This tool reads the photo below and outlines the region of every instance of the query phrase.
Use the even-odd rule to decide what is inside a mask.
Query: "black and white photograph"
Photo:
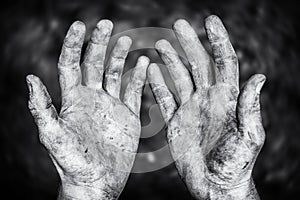
[[[3,0],[0,10],[0,77],[0,106],[1,116],[0,133],[1,199],[16,200],[134,200],[278,200],[285,199],[296,200],[300,198],[300,45],[298,38],[300,34],[299,7],[295,0],[121,0]]]

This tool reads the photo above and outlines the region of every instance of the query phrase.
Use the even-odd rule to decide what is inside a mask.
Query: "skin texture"
[[[205,27],[212,50],[213,58],[211,58],[202,45],[189,23],[181,19],[175,22],[173,29],[186,55],[191,68],[191,75],[169,42],[165,40],[161,40],[156,43],[156,48],[169,71],[179,97],[179,102],[176,102],[173,96],[167,87],[157,64],[150,64],[147,74],[152,89],[167,125],[167,136],[171,152],[176,164],[179,173],[189,190],[196,199],[218,199],[222,200],[237,199],[259,199],[251,175],[256,158],[264,142],[265,136],[260,113],[259,94],[265,80],[264,75],[256,74],[247,81],[243,88],[239,92],[239,83],[238,60],[222,22],[217,16],[209,16],[205,22]]]
[[[138,146],[141,127],[139,117],[142,91],[144,86],[149,59],[143,55],[139,58],[131,76],[130,81],[126,89],[123,102],[119,97],[122,71],[126,57],[132,42],[130,38],[126,36],[121,37],[116,43],[108,60],[108,67],[103,66],[107,47],[113,27],[112,21],[107,20],[101,20],[93,32],[80,67],[80,61],[81,51],[85,35],[85,25],[81,22],[73,22],[65,38],[58,64],[59,76],[62,98],[62,107],[59,115],[51,102],[51,99],[45,87],[39,78],[33,75],[28,75],[27,79],[30,95],[28,105],[38,127],[40,141],[47,149],[51,158],[57,169],[61,180],[59,199],[117,199],[125,185],[134,161]]]

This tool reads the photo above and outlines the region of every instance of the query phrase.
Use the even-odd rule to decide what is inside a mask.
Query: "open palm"
[[[52,104],[50,97],[40,79],[32,75],[27,76],[27,80],[30,92],[29,108],[34,117],[38,127],[41,142],[47,149],[61,177],[63,187],[69,185],[73,185],[91,188],[97,188],[101,193],[101,198],[117,198],[124,187],[133,164],[139,141],[141,127],[139,117],[142,91],[146,77],[146,72],[149,62],[148,57],[140,57],[133,72],[129,83],[126,89],[123,103],[119,98],[121,78],[125,60],[131,44],[131,39],[126,36],[119,38],[108,60],[108,67],[104,70],[104,64],[105,54],[112,30],[112,23],[107,20],[103,20],[98,23],[96,28],[93,32],[82,63],[83,75],[80,68],[80,56],[85,34],[85,25],[80,22],[73,23],[68,32],[63,45],[58,65],[60,83],[62,95],[62,107],[59,116]],[[85,192],[80,198],[88,199],[89,193]],[[73,190],[71,194],[65,194],[68,196],[76,194]]]
[[[179,102],[177,103],[168,89],[163,79],[161,72],[156,64],[150,64],[148,71],[148,78],[154,94],[167,124],[167,135],[171,152],[180,175],[193,195],[199,199],[239,199],[252,198],[254,191],[249,192],[253,184],[251,178],[251,172],[257,156],[263,144],[265,135],[261,121],[259,101],[259,93],[265,80],[264,75],[253,75],[239,93],[239,87],[238,60],[224,27],[219,18],[215,16],[211,16],[206,19],[206,30],[212,49],[213,61],[200,42],[192,27],[184,20],[178,20],[174,25],[174,31],[186,55],[191,68],[193,78],[191,78],[187,69],[183,64],[178,55],[169,42],[165,40],[161,40],[156,43],[156,48],[167,66],[179,97]],[[235,189],[244,186],[243,193]],[[253,198],[259,198],[255,193]]]

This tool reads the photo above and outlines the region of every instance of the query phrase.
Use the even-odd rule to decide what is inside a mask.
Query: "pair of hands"
[[[117,199],[125,185],[134,161],[138,146],[141,127],[139,116],[143,87],[147,77],[167,125],[167,136],[171,152],[180,175],[185,182],[189,190],[196,199],[259,199],[251,177],[252,168],[264,141],[264,131],[261,120],[259,100],[259,94],[266,77],[262,75],[253,75],[239,92],[238,60],[224,27],[218,17],[211,16],[206,19],[205,26],[213,54],[213,61],[205,50],[191,26],[184,20],[176,20],[173,29],[188,59],[191,69],[191,75],[169,42],[165,40],[158,41],[155,46],[166,65],[174,82],[179,98],[177,103],[168,88],[157,64],[151,63],[145,55],[139,58],[126,88],[123,101],[120,100],[121,77],[125,61],[132,42],[128,36],[120,37],[113,49],[108,60],[108,67],[104,69],[105,54],[113,26],[109,20],[101,20],[93,32],[82,63],[80,67],[81,50],[84,41],[85,25],[78,21],[72,24],[65,38],[58,64],[62,101],[62,107],[59,115],[51,102],[51,99],[40,79],[32,75],[26,76],[30,94],[29,107],[38,127],[40,140],[48,151],[61,179],[59,199]]]

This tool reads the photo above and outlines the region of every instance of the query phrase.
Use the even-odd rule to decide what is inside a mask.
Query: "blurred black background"
[[[149,26],[171,28],[173,22],[179,18],[184,18],[191,22],[202,40],[206,40],[203,28],[204,18],[211,14],[217,14],[225,23],[240,61],[241,82],[246,81],[249,76],[255,73],[264,73],[267,77],[267,82],[261,96],[264,123],[267,135],[266,142],[257,160],[254,171],[254,177],[256,185],[262,199],[297,199],[297,189],[300,189],[300,115],[300,84],[299,39],[298,6],[296,1],[238,0],[219,1],[215,0],[158,0],[154,1],[146,0],[99,1],[77,0],[60,1],[56,0],[11,0],[1,2],[0,63],[1,67],[0,72],[0,111],[1,115],[0,136],[1,195],[7,195],[6,199],[56,199],[59,180],[56,171],[45,150],[39,143],[37,129],[27,108],[28,91],[25,82],[25,75],[32,73],[40,77],[48,88],[55,105],[59,110],[60,102],[60,95],[56,65],[63,39],[70,24],[76,20],[82,20],[86,25],[89,34],[99,19],[106,18],[114,21],[115,33],[135,28]],[[140,174],[132,174],[120,198],[121,200],[130,199],[158,200],[162,199],[192,199],[178,176],[174,164],[157,171]],[[142,115],[144,125],[149,120],[146,111],[154,101],[150,90],[145,90]],[[136,58],[141,52],[135,51],[130,53],[126,65],[127,69],[134,66]],[[153,52],[143,52],[151,56]]]

